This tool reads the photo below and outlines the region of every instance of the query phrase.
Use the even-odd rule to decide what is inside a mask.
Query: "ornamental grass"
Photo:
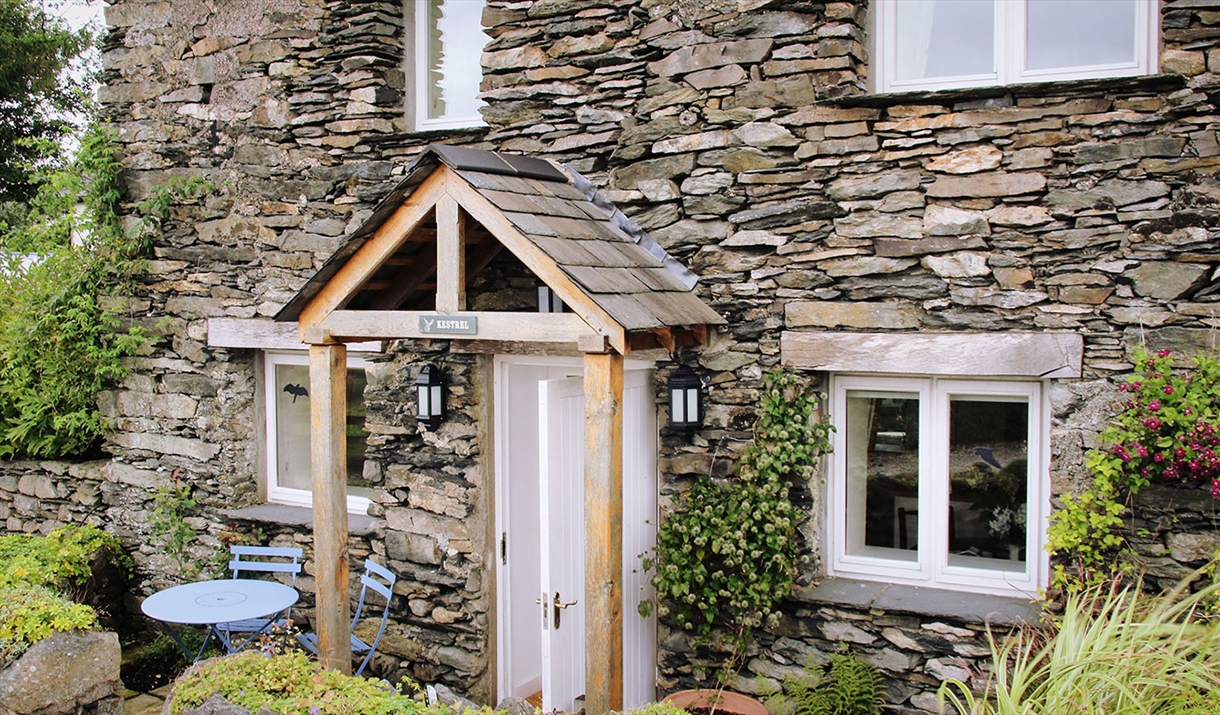
[[[1170,592],[1155,596],[1143,595],[1138,585],[1097,587],[1067,596],[1064,612],[1046,624],[1021,626],[1012,636],[999,641],[990,633],[993,657],[985,695],[972,693],[964,683],[953,679],[942,684],[939,694],[942,711],[987,715],[1212,715],[1220,711],[1220,620],[1207,614],[1220,591],[1219,583],[1192,593],[1189,579]]]

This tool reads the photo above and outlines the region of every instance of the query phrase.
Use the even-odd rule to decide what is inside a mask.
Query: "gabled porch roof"
[[[335,323],[358,320],[348,312],[395,311],[402,327],[412,320],[411,312],[455,313],[465,310],[465,286],[503,249],[507,249],[558,295],[585,324],[622,355],[639,348],[663,346],[670,349],[702,339],[705,326],[725,323],[724,319],[694,294],[697,277],[678,262],[640,228],[598,194],[588,180],[569,169],[537,158],[432,144],[408,169],[403,180],[278,314],[276,320],[299,320],[303,327],[320,326],[348,338],[383,338],[389,335],[352,335]],[[559,324],[572,319],[542,314],[530,318]],[[462,210],[449,216],[440,208],[450,199]],[[497,319],[482,313],[479,322],[494,331]],[[348,321],[329,318],[339,310]]]

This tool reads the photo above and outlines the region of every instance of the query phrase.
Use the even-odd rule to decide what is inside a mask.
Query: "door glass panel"
[[[276,441],[277,471],[277,486],[307,491],[311,490],[311,469],[309,381],[309,369],[307,365],[287,364],[275,364]],[[346,431],[347,436],[348,494],[366,496],[369,492],[368,485],[363,476],[363,468],[366,446],[364,392],[366,377],[363,369],[347,369],[347,397],[348,405]]]
[[[480,65],[481,51],[487,40],[481,29],[482,1],[460,0],[428,0],[428,28],[426,54],[427,67],[426,88],[427,118],[432,119],[449,118],[453,119],[478,118],[481,103],[477,97],[482,74]]]
[[[915,394],[848,391],[846,404],[847,422],[846,436],[846,505],[847,553],[913,561],[917,560],[919,515],[918,502],[919,472],[919,400]]]
[[[896,78],[902,80],[979,75],[995,73],[994,28],[995,3],[976,0],[904,0],[896,4]]]
[[[950,399],[949,471],[950,477],[948,545],[950,565],[966,567],[1024,571],[1027,556],[1028,454],[1029,406],[1026,398],[953,395]]]
[[[1137,0],[1028,0],[1026,51],[1026,69],[1033,70],[1054,69],[1135,62]]]

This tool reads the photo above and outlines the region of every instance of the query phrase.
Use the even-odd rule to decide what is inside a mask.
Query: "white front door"
[[[541,517],[542,581],[543,641],[543,711],[575,712],[577,699],[584,691],[584,537],[583,518],[584,396],[582,378],[539,381],[539,434]]]
[[[572,710],[574,699],[584,693],[583,387],[579,360],[522,357],[496,359],[496,503],[499,550],[497,557],[498,610],[497,647],[499,698],[543,695],[542,710]],[[638,556],[654,544],[657,513],[656,406],[650,368],[628,365],[624,375],[623,426],[624,460],[623,586],[624,708],[638,707],[654,699],[656,672],[656,616],[645,620],[636,613],[639,602],[650,594]],[[559,628],[555,627],[555,597],[559,595]]]

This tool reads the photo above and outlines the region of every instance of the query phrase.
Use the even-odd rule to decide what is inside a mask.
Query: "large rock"
[[[121,651],[117,634],[113,632],[78,631],[55,634],[33,645],[26,653],[0,673],[0,705],[7,711],[20,714],[58,715],[78,712],[80,708],[114,696],[122,687],[120,676]]]

